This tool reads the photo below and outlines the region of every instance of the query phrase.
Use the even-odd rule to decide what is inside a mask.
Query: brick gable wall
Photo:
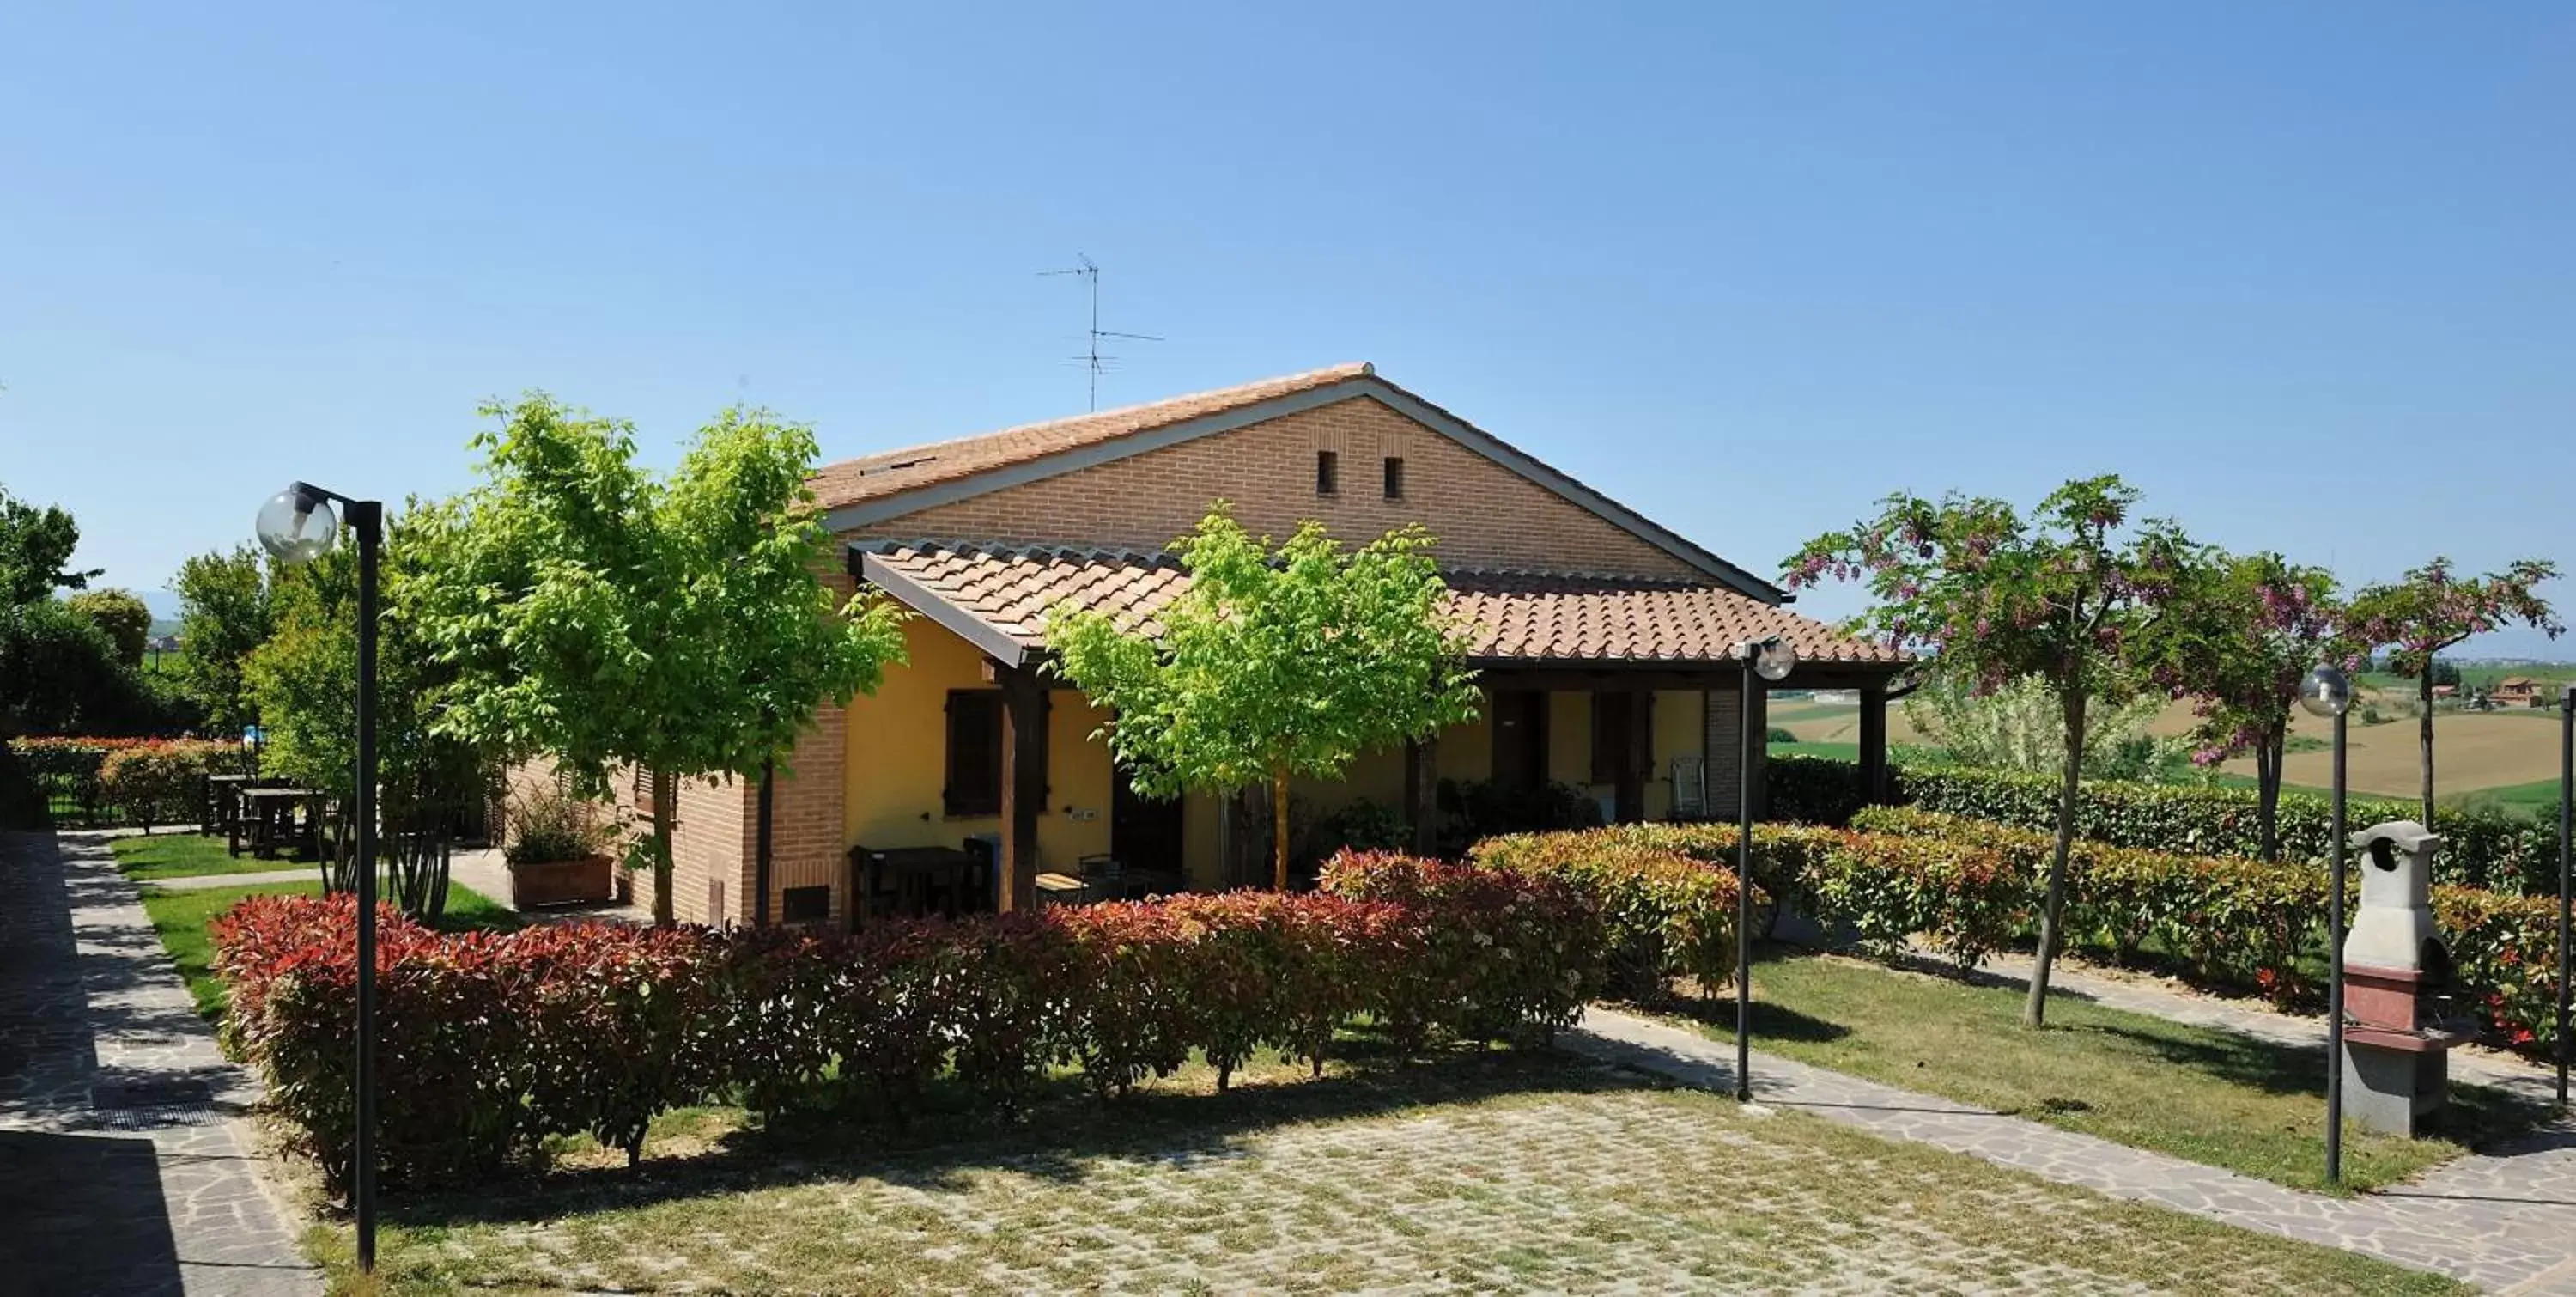
[[[1426,525],[1439,537],[1438,558],[1449,567],[1520,568],[1705,580],[1696,568],[1501,465],[1369,397],[1356,398],[876,523],[854,536],[962,538],[1157,548],[1193,528],[1215,498],[1232,500],[1238,519],[1254,531],[1284,538],[1305,518],[1321,519],[1341,538],[1360,542],[1411,521]],[[1332,450],[1339,456],[1339,492],[1321,497],[1314,489],[1317,451]],[[1382,461],[1390,456],[1403,458],[1405,499],[1382,498]]]

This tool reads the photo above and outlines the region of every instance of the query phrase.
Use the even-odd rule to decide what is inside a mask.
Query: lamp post
[[[2344,1015],[2344,983],[2341,954],[2345,930],[2347,718],[2353,695],[2348,677],[2333,666],[2319,665],[2300,682],[2299,704],[2310,713],[2332,719],[2332,767],[2330,821],[2329,975],[2326,1173],[2329,1184],[2340,1184]]]
[[[372,1272],[375,1255],[376,1020],[375,970],[376,924],[375,727],[379,558],[382,546],[382,505],[332,492],[298,481],[267,502],[258,513],[255,532],[264,547],[285,564],[299,565],[320,557],[335,545],[343,520],[356,534],[358,548],[355,787],[357,924],[357,1023],[354,1138],[351,1189],[360,1270]],[[334,515],[335,501],[345,512],[345,519]]]
[[[2570,927],[2572,854],[2576,852],[2576,685],[2565,686],[2561,700],[2561,775],[2559,827],[2559,879],[2555,1026],[2556,1100],[2563,1112],[2569,1105],[2570,1035]]]
[[[1757,730],[1754,702],[1757,689],[1786,677],[1796,666],[1796,651],[1777,635],[1758,641],[1748,640],[1736,644],[1732,652],[1742,669],[1739,691],[1739,760],[1736,934],[1736,1096],[1740,1103],[1752,1100],[1749,1067],[1751,1022],[1750,965],[1750,931],[1754,821],[1754,773],[1765,737]]]

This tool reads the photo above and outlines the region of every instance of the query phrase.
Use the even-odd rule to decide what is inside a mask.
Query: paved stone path
[[[1889,1137],[1928,1143],[2118,1197],[2155,1204],[2265,1233],[2338,1247],[2510,1293],[2576,1293],[2576,1128],[2553,1122],[2517,1148],[2459,1159],[2408,1187],[2342,1199],[2297,1191],[2246,1176],[1755,1052],[1752,1084],[1757,1103],[1805,1111]],[[1693,1086],[1733,1093],[1733,1046],[1693,1031],[1597,1006],[1559,1040],[1591,1056],[1668,1075]]]
[[[0,833],[0,1167],[0,1290],[31,1294],[237,1294],[243,1297],[301,1297],[322,1291],[319,1274],[299,1255],[289,1217],[270,1196],[239,1114],[260,1097],[256,1081],[223,1059],[140,907],[136,885],[115,873],[101,834]]]

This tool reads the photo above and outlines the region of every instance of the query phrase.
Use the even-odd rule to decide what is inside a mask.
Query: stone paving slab
[[[322,1291],[319,1273],[298,1253],[292,1218],[271,1196],[240,1114],[260,1098],[257,1080],[224,1059],[141,909],[137,885],[116,873],[102,834],[0,834],[0,1144],[12,1173],[1,1177],[0,1288],[13,1293],[95,1293],[302,1297]]]
[[[2576,1175],[2569,1174],[2576,1127],[2560,1121],[2533,1133],[2526,1147],[2460,1159],[2415,1185],[2346,1199],[2301,1192],[2239,1174],[1756,1052],[1752,1062],[1755,1101],[1798,1110],[1893,1138],[1923,1142],[2115,1196],[2179,1210],[2243,1228],[2349,1250],[2508,1293],[2576,1292]],[[1558,1039],[1578,1052],[1726,1094],[1734,1090],[1733,1046],[1693,1031],[1597,1006]]]

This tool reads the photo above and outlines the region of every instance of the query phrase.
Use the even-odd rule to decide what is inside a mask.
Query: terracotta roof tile
[[[1906,658],[1878,644],[1857,639],[1816,620],[1715,585],[1649,579],[1506,571],[1451,571],[1452,607],[1471,624],[1471,656],[1487,661],[1705,663],[1725,660],[1735,643],[1774,634],[1787,638],[1804,662],[1895,666]],[[888,540],[859,546],[897,574],[1031,649],[1042,646],[1046,616],[1061,605],[1109,612],[1128,628],[1160,632],[1154,617],[1187,589],[1189,577],[1169,553],[1077,546],[1028,546],[952,540]]]
[[[1353,363],[1241,385],[876,454],[823,466],[809,482],[823,508],[839,508],[1020,463],[1372,374],[1367,363]]]

